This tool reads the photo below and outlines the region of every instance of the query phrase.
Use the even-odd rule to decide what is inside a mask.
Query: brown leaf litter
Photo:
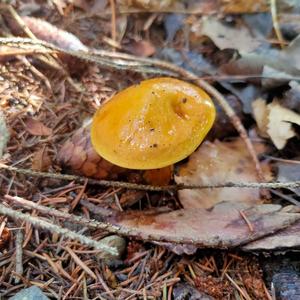
[[[262,199],[258,191],[243,189],[197,190],[197,195],[181,193],[179,204],[176,194],[172,191],[161,192],[127,191],[123,188],[102,187],[59,180],[38,178],[0,170],[1,198],[6,206],[18,208],[4,199],[3,194],[19,195],[45,206],[50,206],[61,212],[71,213],[90,220],[96,216],[126,229],[138,238],[152,240],[156,237],[158,241],[156,245],[127,238],[119,238],[126,244],[126,252],[118,259],[103,259],[99,251],[26,223],[3,218],[0,225],[0,292],[2,297],[10,297],[25,286],[34,285],[40,286],[45,294],[56,299],[60,297],[68,298],[99,297],[110,299],[136,299],[140,298],[191,299],[200,295],[206,299],[269,299],[270,295],[265,285],[260,268],[255,258],[242,252],[203,250],[191,256],[183,255],[190,245],[196,245],[189,254],[194,253],[198,247],[230,247],[240,245],[245,251],[279,249],[283,246],[299,247],[298,231],[299,213],[294,206],[289,210],[278,205],[260,204]],[[88,134],[78,137],[76,130],[81,127],[84,119],[91,116],[95,109],[115,92],[142,79],[145,75],[138,75],[130,71],[112,70],[77,61],[71,62],[61,56],[56,60],[59,66],[67,64],[70,72],[86,89],[74,88],[66,73],[45,65],[34,55],[27,57],[27,62],[20,57],[1,57],[0,79],[1,107],[4,111],[11,136],[4,159],[6,164],[28,169],[60,173],[62,165],[55,160],[58,156],[63,165],[78,173],[99,178],[125,178],[130,182],[145,182],[162,185],[172,180],[173,168],[161,173],[156,170],[147,173],[131,172],[125,176],[123,171],[97,157],[90,149]],[[113,27],[110,21],[111,6],[105,1],[68,1],[60,0],[50,5],[42,5],[38,2],[25,3],[19,0],[18,8],[21,15],[34,15],[47,19],[49,23],[29,17],[23,19],[29,28],[40,38],[71,47],[75,44],[112,50],[110,35]],[[218,183],[226,181],[256,181],[255,170],[242,142],[226,140],[204,143],[185,165],[178,166],[181,180],[196,183]],[[164,16],[160,13],[146,13],[142,15],[127,14],[117,19],[116,28],[123,28],[116,45],[126,51],[127,42],[137,41],[136,47],[130,51],[142,56],[156,55],[165,41],[162,26]],[[269,9],[266,1],[213,1],[189,2],[185,8],[177,1],[164,1],[163,8],[161,3],[154,4],[153,10],[167,9],[172,12],[189,10],[188,21],[184,19],[184,28],[170,43],[170,47],[190,46],[187,36],[198,12],[211,14],[216,11],[229,13],[264,12]],[[239,17],[232,15],[235,29],[243,28],[245,45],[230,42],[237,31],[225,31],[225,37],[216,39],[216,34],[232,24],[218,20],[216,32],[208,33],[222,49],[223,45],[248,46],[255,48],[261,41],[240,23]],[[41,219],[45,218],[64,228],[71,228],[97,241],[107,237],[107,232],[78,224],[71,224],[60,218],[42,214],[38,211],[23,207],[17,209]],[[117,2],[117,15],[121,10],[148,9],[148,1],[125,1],[125,6],[119,7]],[[167,237],[186,249],[178,256],[160,244]],[[201,45],[205,59],[211,60],[212,53],[203,41],[208,42],[201,35],[193,42]],[[14,259],[18,252],[21,248],[23,273],[16,273],[21,264]],[[75,35],[69,40],[63,31],[58,28],[69,28]],[[22,245],[15,237],[18,229],[25,234]],[[115,213],[118,217],[103,215],[103,211]],[[90,11],[96,5],[102,7],[99,12]],[[266,165],[266,174],[269,180],[270,166]],[[50,83],[47,89],[41,75]],[[233,200],[233,203],[218,203],[223,200]],[[213,154],[219,163],[213,164]],[[232,138],[235,133],[221,137]],[[249,123],[249,115],[242,122]],[[297,104],[296,88],[293,95]],[[83,203],[93,204],[96,209]],[[180,211],[181,203],[186,209]],[[50,22],[58,27],[49,27]],[[295,52],[290,54],[296,59]]]

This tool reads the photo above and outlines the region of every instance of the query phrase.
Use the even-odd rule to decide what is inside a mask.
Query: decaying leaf
[[[174,180],[179,184],[194,184],[203,185],[218,184],[230,181],[235,182],[253,182],[257,181],[255,168],[247,150],[242,140],[238,139],[231,142],[225,142],[215,141],[214,143],[208,142],[203,143],[196,152],[191,155],[187,164],[180,167],[178,174]],[[218,189],[183,190],[179,192],[179,197],[184,208],[208,208],[213,206],[217,203],[223,201],[241,202],[254,204],[261,202],[259,190],[250,189],[228,188],[221,188]],[[269,166],[265,166],[265,173],[266,177],[270,176]]]
[[[300,246],[300,234],[299,236],[300,228],[300,222],[296,222],[296,223],[285,229],[277,233],[256,241],[250,243],[243,247],[244,250],[249,250],[253,251],[262,250],[271,250],[290,249],[299,248]]]
[[[266,0],[258,0],[260,1],[254,0],[249,0],[245,1],[241,0],[229,0],[231,1],[225,0],[220,0],[220,4],[224,13],[228,13],[231,14],[236,13],[240,14],[242,13],[246,13],[251,14],[249,13],[265,12],[269,10],[269,2]]]
[[[0,159],[2,156],[7,143],[9,136],[9,134],[8,129],[7,129],[5,120],[4,115],[1,110],[0,113]]]
[[[277,167],[278,171],[277,177],[277,181],[282,182],[295,181],[299,180],[300,176],[300,167],[299,163],[294,163],[291,161],[290,163],[284,162],[276,162],[275,165]],[[291,189],[300,196],[300,188],[296,188],[298,189]]]
[[[11,231],[6,227],[5,226],[2,232],[1,231],[0,240],[0,249],[1,251],[10,239],[11,237]]]
[[[201,35],[205,35],[209,37],[215,44],[218,48],[222,49],[231,48],[236,49],[240,51],[246,52],[250,52],[256,49],[261,45],[261,41],[252,37],[250,30],[246,27],[232,28],[234,27],[224,25],[221,21],[214,17],[203,17],[202,20],[201,25],[193,29],[197,34]]]
[[[289,83],[290,89],[284,93],[284,95],[282,99],[281,100],[281,104],[285,107],[294,111],[298,113],[300,113],[300,84],[296,81],[290,81]]]
[[[108,0],[97,0],[93,1],[85,0],[73,0],[71,1],[74,6],[82,9],[87,13],[92,16],[102,12],[103,14],[103,11],[107,5]]]
[[[153,9],[158,10],[166,8],[170,6],[171,6],[174,1],[175,0],[118,0],[119,4],[123,5],[125,7],[130,7],[146,9]]]
[[[223,248],[234,247],[255,240],[282,229],[286,228],[300,219],[300,213],[290,213],[281,211],[281,206],[268,204],[252,206],[240,203],[232,203],[228,202],[218,204],[211,210],[207,210],[202,208],[186,209],[179,210],[166,213],[149,213],[137,211],[119,213],[117,217],[114,217],[108,221],[127,229],[131,235],[146,239],[161,241],[176,241],[179,243],[196,245],[199,248]]]
[[[277,149],[283,149],[285,146],[288,140],[296,135],[295,131],[292,127],[292,123],[300,125],[300,115],[280,105],[277,101],[273,101],[273,102],[267,105],[265,100],[261,99],[258,99],[252,103],[254,117],[257,123],[259,129],[263,136],[269,136]]]
[[[284,52],[273,49],[265,49],[263,50],[249,53],[245,53],[239,52],[240,56],[236,60],[232,60],[222,66],[221,67],[221,71],[226,74],[233,75],[251,75],[258,76],[262,75],[261,84],[266,88],[271,88],[279,86],[289,82],[292,78],[300,74],[299,70],[293,60],[288,57]],[[253,81],[252,78],[247,81]],[[255,81],[259,81],[256,77]]]
[[[299,35],[290,43],[288,47],[283,50],[284,54],[294,63],[296,68],[299,69],[300,69],[300,51],[299,53],[300,47],[300,35]]]
[[[261,99],[258,99],[253,102],[252,103],[252,108],[255,120],[259,130],[259,134],[264,137],[268,137],[267,131],[268,129],[268,119],[267,117],[268,113],[268,109],[265,100]]]
[[[32,169],[36,171],[48,171],[48,170],[51,165],[51,159],[45,146],[44,148],[40,149],[33,154],[32,163]]]
[[[48,136],[52,134],[52,129],[46,126],[41,122],[37,120],[30,118],[26,121],[26,127],[25,129],[31,134],[35,136]]]
[[[130,207],[141,200],[145,195],[146,193],[145,191],[129,190],[128,190],[123,193],[122,194],[119,200],[120,204],[122,208]]]
[[[139,40],[141,41],[133,41],[124,47],[124,49],[128,51],[128,52],[137,56],[146,57],[148,57],[154,54],[156,50],[154,46],[151,42],[152,41],[143,40]]]

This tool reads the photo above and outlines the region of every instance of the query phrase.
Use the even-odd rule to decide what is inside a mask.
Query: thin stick
[[[78,223],[88,227],[93,228],[101,229],[108,232],[124,236],[129,236],[144,240],[145,241],[152,241],[167,242],[183,244],[191,244],[196,245],[199,243],[196,236],[194,239],[186,238],[179,236],[173,236],[163,235],[159,233],[151,233],[143,232],[142,230],[129,227],[126,227],[126,225],[116,225],[106,222],[102,222],[92,219],[87,219],[84,217],[72,215],[52,208],[46,207],[16,196],[5,195],[5,199],[13,202],[17,204],[30,209],[34,209],[46,215],[50,215],[58,218],[62,218],[74,223]],[[216,247],[222,248],[233,247],[253,241],[263,237],[271,233],[269,232],[264,232],[256,231],[258,232],[253,231],[251,235],[245,237],[245,240],[239,240],[229,245],[224,244],[220,241]],[[298,220],[293,220],[293,221],[284,225],[279,228],[272,229],[272,233],[276,232],[283,229],[297,221]],[[94,211],[92,204],[89,210]],[[201,242],[201,247],[203,247],[203,242]],[[215,247],[214,243],[212,246]]]
[[[117,38],[116,29],[116,11],[115,0],[110,0],[111,16],[111,37],[114,42],[116,42],[116,36]]]
[[[0,163],[0,169],[4,169],[26,175],[31,176],[46,178],[51,178],[70,181],[75,181],[79,183],[85,183],[85,181],[92,185],[97,185],[107,187],[111,187],[131,189],[137,190],[152,191],[174,191],[186,189],[196,189],[219,188],[248,188],[267,189],[296,188],[300,188],[300,181],[280,182],[227,182],[218,184],[202,185],[190,185],[180,184],[176,185],[156,186],[118,181],[100,180],[92,179],[82,176],[62,174],[42,172],[33,171],[28,169],[21,169],[14,167],[8,166]]]
[[[68,252],[77,265],[90,276],[94,279],[97,280],[97,278],[95,274],[74,252],[69,246],[66,246],[64,249]]]
[[[254,231],[253,227],[251,223],[245,214],[244,211],[240,210],[239,212],[242,217],[245,221],[248,227],[249,227],[249,231],[252,232]]]
[[[273,25],[274,30],[281,47],[282,48],[284,48],[285,42],[280,29],[278,19],[276,4],[276,0],[270,0],[270,6],[272,19]]]
[[[62,72],[66,77],[69,83],[77,90],[78,90],[77,86],[76,85],[68,74],[66,70],[57,62],[57,56],[56,58],[52,57],[48,54],[45,54],[45,57],[41,56],[37,58],[44,63],[53,67],[54,67]],[[30,38],[34,40],[38,40],[22,19],[15,10],[12,5],[6,5],[8,6],[4,6],[9,12],[14,19],[21,28]],[[45,81],[45,84],[50,91],[51,91],[51,86],[49,80],[41,73],[32,66],[29,67],[38,75],[40,74],[41,79]]]
[[[23,250],[22,246],[23,242],[23,234],[22,229],[20,229],[16,231],[16,239],[15,241],[16,245],[16,249],[15,254],[16,252],[15,263],[16,263],[15,268],[16,274],[22,276],[23,274]],[[17,276],[15,278],[15,282],[17,285],[20,281],[20,278],[21,277]]]
[[[232,284],[242,295],[246,300],[251,300],[251,299],[247,292],[242,290],[234,280],[226,273],[225,274],[225,275],[227,278]]]
[[[96,249],[102,250],[109,253],[113,255],[117,255],[117,249],[97,241],[95,241],[90,238],[77,233],[70,230],[48,222],[36,217],[34,217],[12,209],[0,204],[0,214],[5,215],[17,220],[21,220],[29,223],[34,226],[38,227],[63,236],[70,239],[78,241],[83,244]]]

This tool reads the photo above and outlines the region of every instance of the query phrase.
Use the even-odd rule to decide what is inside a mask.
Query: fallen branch
[[[300,181],[280,182],[228,182],[216,184],[204,185],[187,185],[183,184],[162,186],[156,186],[141,184],[132,183],[120,181],[100,180],[93,179],[81,176],[73,175],[52,173],[42,172],[33,171],[28,169],[24,169],[8,166],[0,163],[0,169],[4,169],[26,175],[31,176],[45,178],[51,178],[60,180],[73,181],[80,183],[88,182],[88,184],[109,187],[124,188],[129,189],[149,191],[159,192],[164,191],[174,191],[186,189],[196,189],[219,188],[250,188],[263,189],[300,188]]]
[[[24,268],[23,267],[23,234],[22,229],[20,229],[16,231],[16,235],[15,242],[16,246],[15,255],[15,271],[17,275],[17,276],[14,277],[15,282],[17,285],[20,281],[20,277],[18,277],[23,275]]]
[[[113,255],[117,255],[118,253],[116,248],[107,245],[97,241],[93,240],[90,238],[77,233],[70,230],[51,223],[43,220],[37,217],[32,216],[10,208],[0,204],[0,214],[5,215],[12,218],[12,219],[24,221],[29,223],[35,226],[63,236],[70,239],[79,241],[81,244],[101,250],[109,253]]]
[[[5,195],[5,199],[18,205],[26,208],[38,211],[48,216],[50,215],[55,217],[64,219],[74,223],[80,224],[92,228],[101,229],[108,232],[124,236],[133,237],[145,241],[153,241],[180,244],[190,244],[202,247],[213,247],[224,248],[240,246],[264,237],[290,226],[299,220],[299,214],[291,214],[291,217],[279,222],[280,223],[275,226],[270,225],[268,220],[276,218],[276,214],[273,210],[268,213],[260,214],[256,213],[246,217],[247,221],[246,228],[249,232],[248,224],[256,224],[261,223],[266,225],[265,229],[254,230],[249,233],[245,232],[245,236],[224,241],[218,236],[212,235],[212,237],[207,240],[207,235],[203,241],[203,235],[200,239],[195,235],[193,238],[180,235],[176,235],[168,234],[168,230],[164,233],[156,232],[152,230],[148,231],[144,228],[140,228],[129,224],[113,224],[110,222],[103,222],[96,220],[74,215],[41,205],[16,196]],[[86,206],[88,210],[94,213],[97,206],[90,204]],[[2,210],[3,205],[0,205],[0,213],[3,213]],[[27,217],[29,215],[21,213]],[[111,221],[115,223],[119,221]],[[92,243],[96,243],[93,239]],[[14,213],[12,209],[9,210]],[[116,218],[118,220],[118,214]]]

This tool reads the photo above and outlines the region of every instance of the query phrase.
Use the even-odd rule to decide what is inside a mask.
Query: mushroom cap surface
[[[107,102],[98,109],[93,118],[91,130],[91,141],[98,154],[112,163],[125,168],[134,169],[157,169],[173,164],[189,156],[199,145],[203,140],[212,126],[215,118],[215,107],[209,96],[200,88],[192,84],[173,78],[162,77],[143,81],[116,94]]]

